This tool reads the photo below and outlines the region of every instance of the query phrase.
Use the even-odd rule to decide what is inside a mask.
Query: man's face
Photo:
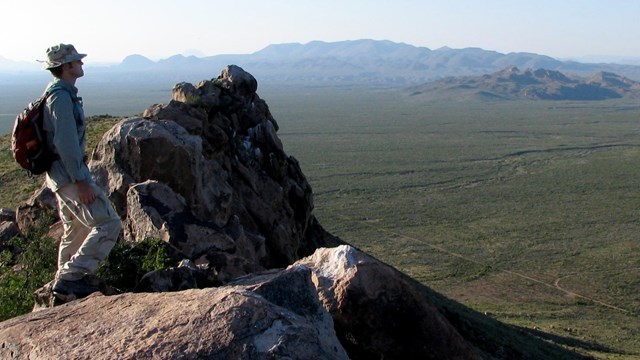
[[[80,60],[76,60],[66,64],[67,66],[67,70],[69,74],[76,78],[81,78],[84,74],[84,72],[82,67],[84,63]]]

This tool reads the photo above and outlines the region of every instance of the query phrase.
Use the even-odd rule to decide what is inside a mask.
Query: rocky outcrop
[[[348,246],[319,250],[312,256],[301,260],[286,269],[272,270],[239,279],[223,287],[167,293],[133,293],[111,296],[94,295],[84,299],[19,317],[0,324],[0,357],[15,359],[49,359],[72,358],[111,359],[285,359],[480,359],[476,349],[462,338],[446,319],[396,270]]]
[[[236,66],[228,66],[217,79],[202,81],[198,84],[180,83],[174,87],[173,98],[168,104],[156,104],[147,109],[140,118],[125,119],[105,134],[92,155],[90,166],[98,182],[108,190],[109,196],[124,219],[124,235],[126,240],[139,241],[152,237],[161,239],[172,245],[184,258],[201,264],[207,262],[223,284],[236,276],[263,269],[286,266],[335,239],[325,233],[312,215],[313,203],[311,188],[294,158],[286,154],[277,135],[278,126],[265,101],[258,96],[255,77]]]

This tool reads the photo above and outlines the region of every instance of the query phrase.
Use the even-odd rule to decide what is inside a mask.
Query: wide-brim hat
[[[39,62],[45,63],[42,68],[46,70],[54,68],[66,63],[82,59],[87,55],[78,53],[73,45],[69,44],[58,44],[47,49],[46,51],[48,60]]]

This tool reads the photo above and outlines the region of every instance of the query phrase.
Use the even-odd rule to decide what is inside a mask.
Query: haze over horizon
[[[640,61],[640,44],[637,40],[640,24],[636,19],[640,11],[640,2],[631,1],[579,0],[531,2],[491,0],[426,1],[408,0],[368,2],[364,0],[341,2],[330,0],[319,5],[310,1],[281,0],[270,2],[243,0],[232,2],[197,0],[140,0],[136,1],[114,0],[107,3],[95,0],[85,2],[29,0],[3,6],[3,20],[0,24],[0,32],[13,35],[4,39],[0,57],[10,60],[35,63],[36,59],[44,60],[46,48],[60,42],[74,44],[80,52],[89,54],[86,63],[118,63],[128,55],[139,54],[156,61],[177,54],[204,56],[253,53],[271,44],[367,39],[386,40],[435,49],[443,47],[458,48],[476,47],[503,53],[518,52],[531,52],[563,59],[587,60],[626,59]]]

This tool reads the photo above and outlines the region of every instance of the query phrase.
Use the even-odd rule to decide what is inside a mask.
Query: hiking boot
[[[100,291],[99,287],[88,284],[82,279],[76,280],[75,281],[62,279],[57,279],[51,290],[56,294],[65,295],[73,295],[77,298],[82,298],[87,296],[95,292],[99,292]]]

